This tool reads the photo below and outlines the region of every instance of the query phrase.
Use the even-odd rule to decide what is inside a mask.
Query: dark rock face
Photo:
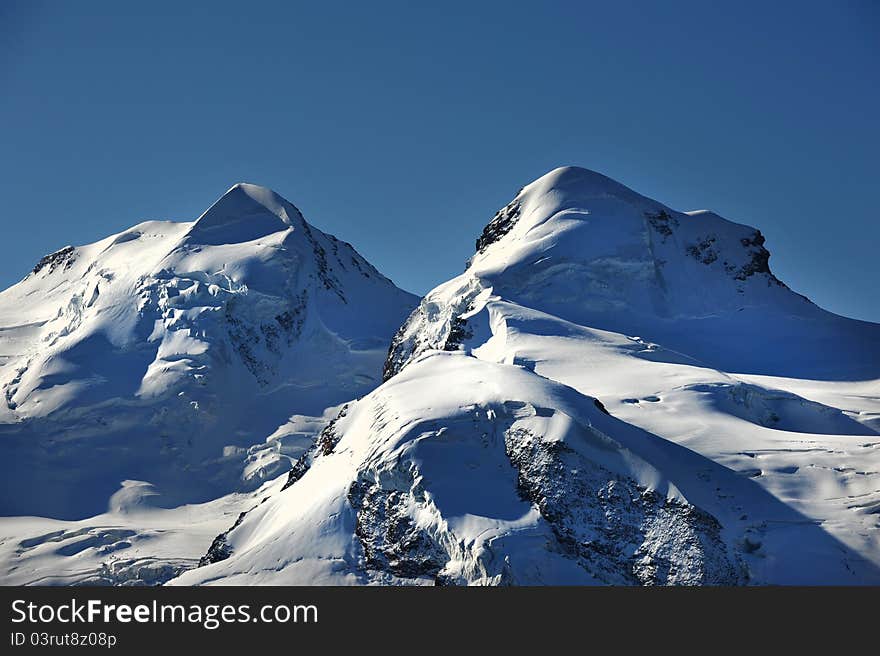
[[[389,346],[389,350],[383,368],[382,377],[382,381],[385,382],[401,370],[408,360],[411,352],[407,347],[406,333],[411,322],[417,315],[420,310],[416,309],[397,331],[393,337]]]
[[[458,350],[462,343],[467,339],[472,338],[472,333],[467,326],[467,321],[459,316],[454,316],[451,321],[447,338],[444,343],[442,350],[449,351],[453,351]]]
[[[610,416],[611,413],[609,412],[602,402],[597,399],[593,400],[595,406],[602,412],[605,414]]]
[[[315,453],[313,449],[303,453],[289,471],[287,480],[282,488],[282,491],[286,489],[301,479],[304,474],[308,471],[313,461]]]
[[[784,286],[772,273],[769,266],[770,252],[764,247],[765,239],[759,230],[755,230],[751,236],[739,239],[741,244],[748,254],[748,259],[744,265],[737,266],[725,260],[723,263],[725,271],[736,280],[744,281],[756,274],[765,274],[768,278],[768,284],[773,284]],[[687,246],[686,251],[689,256],[706,265],[710,265],[718,260],[719,254],[715,244],[717,240],[714,235],[708,235],[696,243]]]
[[[703,264],[708,265],[714,263],[718,258],[718,253],[714,247],[716,240],[715,236],[708,236],[698,242],[687,247],[686,251],[689,255]]]
[[[287,344],[291,346],[293,342],[300,337],[305,318],[308,295],[307,291],[304,290],[294,297],[291,307],[275,317],[275,320],[287,337]]]
[[[333,275],[328,262],[326,250],[318,243],[308,223],[303,220],[302,225],[307,238],[311,244],[318,270],[318,276],[322,285],[326,289],[334,292],[340,299],[343,303],[347,303],[346,299],[339,282]]]
[[[462,316],[473,310],[473,301],[480,289],[474,288],[464,295],[439,318],[429,316],[429,311],[425,308],[424,303],[414,310],[392,339],[383,369],[383,382],[395,375],[420,354],[430,349],[450,351],[459,350],[465,342],[473,336],[472,330],[468,327],[467,322]]]
[[[229,533],[240,525],[248,512],[241,512],[234,524],[226,531],[216,536],[206,554],[199,560],[198,567],[201,567],[228,559],[232,553],[231,547],[227,544],[227,537]]]
[[[479,237],[476,241],[476,249],[477,253],[484,252],[487,247],[496,242],[513,229],[520,215],[521,207],[519,201],[516,199],[500,210],[486,226]]]
[[[562,443],[547,442],[523,429],[507,430],[505,441],[508,457],[519,472],[518,485],[521,497],[535,504],[551,526],[564,555],[573,559],[593,576],[609,584],[624,585],[733,585],[745,582],[742,569],[730,554],[720,536],[720,525],[713,517],[692,505],[664,498],[588,460]]]
[[[751,259],[736,272],[735,277],[738,280],[744,280],[753,275],[759,273],[767,274],[772,282],[781,285],[783,284],[770,272],[769,263],[770,252],[764,247],[765,239],[760,230],[755,230],[752,236],[748,238],[744,238],[740,240],[743,247],[750,250],[751,255]]]
[[[336,425],[338,421],[346,416],[348,411],[349,405],[345,404],[334,419],[329,422],[327,426],[323,429],[316,442],[316,450],[322,455],[329,455],[333,451],[341,436],[336,432]]]
[[[273,359],[269,360],[258,355],[257,350],[261,345],[274,356],[281,356],[283,345],[290,346],[300,337],[306,314],[308,295],[307,290],[303,290],[290,300],[278,299],[279,305],[288,305],[287,309],[270,319],[256,323],[248,314],[248,309],[240,307],[239,299],[232,298],[225,305],[226,328],[233,349],[239,356],[244,364],[262,386],[268,385],[276,372]]]
[[[679,223],[678,219],[672,216],[663,209],[658,212],[646,212],[645,215],[649,223],[655,231],[661,235],[663,241],[665,242],[667,237],[673,235],[673,227],[677,227]]]
[[[316,458],[323,455],[329,455],[333,451],[341,436],[337,433],[336,426],[337,422],[347,415],[349,404],[345,404],[334,419],[329,422],[321,432],[312,447],[300,456],[289,472],[287,480],[282,488],[283,491],[301,479],[311,466]]]
[[[505,434],[505,451],[518,473],[518,489],[522,498],[536,506],[553,531],[555,542],[547,547],[572,560],[598,580],[615,585],[737,585],[747,581],[742,567],[720,538],[721,527],[712,516],[688,503],[667,499],[588,460],[560,442],[547,442],[523,429],[513,429]],[[417,526],[413,520],[413,504],[423,505],[430,496],[420,487],[418,468],[410,462],[407,479],[383,485],[376,476],[363,474],[349,489],[348,500],[356,516],[355,533],[364,551],[364,568],[402,578],[429,578],[437,584],[456,584],[442,572],[451,558],[451,544],[444,544],[442,536]],[[509,577],[501,576],[499,583],[509,582]],[[397,468],[398,475],[408,468]]]
[[[32,271],[32,274],[36,274],[42,271],[47,270],[50,274],[59,268],[67,270],[72,266],[75,260],[74,254],[76,250],[71,246],[67,246],[57,251],[47,255],[40,259]]]
[[[364,551],[365,565],[369,569],[407,578],[436,578],[449,559],[447,551],[426,531],[416,526],[411,517],[411,490],[383,489],[377,482],[364,479],[354,482],[349,489],[348,500],[356,515],[355,533]],[[419,491],[417,485],[415,491],[417,497]]]
[[[434,348],[447,351],[453,351],[458,350],[462,343],[473,335],[468,328],[466,320],[457,315],[452,316],[446,324],[446,338],[441,340],[436,343],[416,333],[408,336],[411,326],[416,324],[421,320],[420,312],[418,308],[397,332],[392,339],[383,369],[383,382],[394,376],[418,355],[428,349]]]

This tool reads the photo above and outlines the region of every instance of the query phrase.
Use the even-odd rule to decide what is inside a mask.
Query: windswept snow
[[[363,583],[374,582],[516,584],[555,583],[676,583],[737,582],[742,575],[735,551],[723,544],[717,522],[688,503],[675,481],[651,464],[657,439],[602,413],[590,398],[519,368],[510,368],[448,353],[431,353],[339,417],[326,448],[320,446],[309,469],[299,480],[248,514],[226,538],[232,557],[183,575],[179,583],[222,581],[226,583]],[[590,553],[578,548],[584,539],[606,549]],[[639,561],[639,571],[631,574],[620,562]],[[628,553],[613,553],[619,541],[627,544]],[[571,480],[582,486],[572,495]]]
[[[296,453],[293,436],[264,441],[294,414],[320,417],[326,409],[370,391],[378,383],[389,337],[417,300],[397,288],[347,244],[310,226],[295,207],[268,189],[238,183],[193,223],[147,222],[91,245],[65,249],[43,259],[26,278],[0,295],[0,474],[8,491],[0,501],[0,513],[76,519],[102,512],[124,479],[149,481],[160,493],[163,507],[202,502],[234,491],[251,489],[286,470]]]
[[[286,486],[224,534],[221,551],[171,583],[644,584],[880,584],[880,425],[880,326],[832,315],[787,288],[771,273],[761,232],[706,212],[679,213],[584,168],[562,168],[530,184],[488,224],[464,273],[430,292],[395,335],[385,366],[385,384],[341,413],[291,471]]]
[[[680,213],[589,170],[570,167],[554,170],[521,190],[485,227],[464,273],[430,291],[417,305],[346,245],[306,224],[297,209],[265,188],[237,185],[193,224],[146,223],[92,246],[65,249],[43,259],[25,280],[0,295],[0,379],[7,402],[0,438],[9,486],[39,492],[33,499],[4,494],[5,512],[69,516],[103,503],[107,513],[78,522],[22,517],[0,520],[0,576],[8,583],[328,584],[485,585],[595,584],[668,585],[880,584],[880,326],[830,314],[774,277],[761,232],[706,211]],[[83,479],[85,495],[70,494]]]

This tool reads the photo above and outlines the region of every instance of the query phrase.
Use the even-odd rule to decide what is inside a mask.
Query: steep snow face
[[[655,318],[701,317],[753,304],[788,301],[796,308],[804,302],[779,291],[783,286],[770,272],[762,234],[753,228],[731,223],[709,212],[683,214],[644,197],[599,174],[570,166],[553,171],[526,187],[487,225],[477,243],[478,252],[471,261],[470,273],[490,284],[497,284],[496,293],[505,297],[510,293],[525,301],[544,299],[543,289],[552,285],[554,293],[543,303],[555,306],[571,318],[587,318],[614,313]],[[568,294],[557,283],[565,278]]]
[[[651,464],[665,459],[662,441],[606,415],[590,397],[524,371],[449,354],[431,354],[360,401],[345,409],[320,437],[315,448],[290,475],[290,485],[242,517],[232,529],[218,538],[201,568],[187,573],[174,583],[246,583],[561,584],[565,583],[670,584],[735,584],[745,579],[744,551],[725,540],[717,520],[687,500],[708,496],[709,482],[698,489]]]
[[[283,488],[252,508],[215,539],[199,567],[171,580],[170,584],[490,585],[601,584],[646,585],[869,583],[880,581],[878,565],[832,537],[826,530],[741,473],[609,415],[595,399],[520,367],[493,363],[455,353],[428,352],[364,399],[345,407],[291,471]]]
[[[385,383],[367,397],[346,407],[291,470],[285,488],[245,515],[216,540],[200,566],[171,583],[638,584],[880,584],[880,348],[880,326],[828,314],[782,284],[771,273],[760,232],[706,212],[678,213],[595,173],[569,167],[552,172],[523,189],[485,228],[466,272],[429,293],[396,334],[385,365]]]
[[[477,242],[478,250],[464,274],[430,292],[400,334],[386,376],[395,372],[414,348],[445,348],[461,340],[462,319],[491,295],[583,325],[643,337],[722,369],[746,373],[862,379],[876,377],[880,368],[880,338],[874,325],[831,315],[790,290],[770,272],[763,236],[757,229],[730,222],[709,211],[681,213],[640,195],[602,175],[584,169],[569,167],[556,169],[526,187],[487,225]]]
[[[395,287],[348,244],[309,225],[293,205],[266,188],[238,183],[193,223],[147,222],[91,245],[65,248],[43,259],[23,281],[0,293],[0,465],[7,489],[34,490],[34,494],[3,494],[1,514],[40,514],[71,519],[105,511],[108,499],[125,479],[150,481],[161,496],[160,506],[207,500],[241,487],[254,487],[289,466],[282,439],[254,447],[295,413],[320,417],[324,409],[369,391],[378,383],[388,340],[417,299]]]

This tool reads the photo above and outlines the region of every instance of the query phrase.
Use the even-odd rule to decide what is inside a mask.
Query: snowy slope
[[[181,572],[195,567],[214,536],[227,528],[241,512],[248,510],[281,486],[280,478],[250,492],[233,493],[201,504],[188,504],[168,509],[151,507],[143,503],[143,496],[155,491],[144,482],[128,481],[114,497],[107,512],[83,520],[61,520],[42,517],[6,517],[0,521],[0,585],[90,585],[145,586],[161,584]]]
[[[763,237],[757,229],[730,222],[708,211],[681,213],[640,195],[598,173],[571,167],[557,169],[524,188],[487,226],[477,243],[478,251],[465,273],[430,292],[398,341],[430,324],[421,334],[436,345],[444,336],[431,331],[447,329],[448,318],[435,316],[435,308],[458,315],[483,292],[584,326],[642,337],[726,371],[844,380],[877,377],[880,339],[876,325],[839,317],[823,310],[787,288],[770,271]],[[409,348],[405,343],[396,350],[395,359],[405,358]]]
[[[0,514],[78,519],[103,512],[123,480],[147,481],[154,486],[150,505],[165,507],[201,502],[238,490],[253,489],[282,472],[311,442],[312,431],[288,425],[292,415],[320,418],[325,409],[368,392],[378,384],[388,340],[418,299],[394,286],[348,244],[309,225],[293,205],[266,188],[237,183],[194,222],[149,221],[90,245],[66,248],[43,259],[25,279],[0,294],[0,477],[4,482]]]
[[[347,406],[291,471],[286,486],[216,539],[206,556],[213,563],[185,573],[172,583],[493,584],[595,583],[656,584],[880,583],[880,326],[832,315],[790,290],[772,275],[760,232],[707,212],[679,213],[584,168],[562,168],[530,184],[485,227],[466,272],[429,293],[397,333],[385,365],[386,383],[366,397]]]

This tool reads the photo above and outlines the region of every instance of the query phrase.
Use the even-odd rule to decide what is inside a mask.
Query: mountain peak
[[[283,203],[288,203],[285,199],[268,187],[246,182],[236,182],[222,195],[221,200],[225,198],[245,197],[255,202],[267,207],[274,204]]]
[[[295,413],[319,417],[324,409],[370,391],[380,375],[388,341],[418,300],[395,286],[349,245],[306,223],[293,205],[267,188],[242,183],[233,186],[194,222],[146,222],[95,243],[65,248],[43,259],[31,276],[0,295],[0,478],[13,489],[24,484],[27,468],[11,456],[11,448],[27,462],[44,457],[57,464],[59,490],[19,499],[0,494],[0,514],[8,515],[14,503],[23,513],[73,518],[104,511],[120,480],[147,481],[157,487],[164,504],[170,500],[205,501],[211,495],[262,483],[261,477],[286,462],[287,456],[274,449],[254,459],[246,449],[257,444]],[[48,447],[57,425],[76,433],[62,451]]]
[[[614,197],[630,201],[638,200],[652,202],[624,185],[602,174],[592,170],[575,166],[564,166],[553,169],[528,185],[520,192],[520,196],[537,197],[548,194],[553,194],[571,200],[593,199],[599,197]]]
[[[543,237],[554,230],[570,225],[571,221],[594,220],[599,217],[619,223],[635,216],[640,223],[646,214],[672,211],[660,203],[641,195],[622,184],[598,172],[575,166],[565,166],[554,169],[522,188],[508,205],[501,209],[486,226],[476,242],[477,255],[484,254],[487,248],[512,231],[518,240]]]
[[[547,187],[566,187],[578,185],[603,186],[623,186],[614,180],[596,171],[582,167],[571,165],[565,165],[553,169],[533,181],[529,186],[541,185]]]
[[[270,234],[299,226],[304,223],[304,218],[296,207],[271,189],[250,183],[238,182],[231,187],[197,219],[188,236],[193,241],[206,244],[235,243],[250,241]]]
[[[679,345],[675,335],[660,335],[658,326],[741,311],[745,308],[770,308],[797,316],[814,316],[817,308],[781,283],[771,272],[764,236],[756,228],[736,223],[708,211],[683,213],[642,195],[601,174],[586,169],[568,166],[555,169],[522,188],[488,223],[477,240],[477,253],[470,259],[465,276],[477,280],[476,284],[455,283],[474,292],[461,307],[467,307],[482,289],[491,288],[494,295],[576,323],[632,335],[652,333],[663,338],[667,345]],[[698,352],[689,342],[690,353],[704,360],[717,359],[718,343]]]

